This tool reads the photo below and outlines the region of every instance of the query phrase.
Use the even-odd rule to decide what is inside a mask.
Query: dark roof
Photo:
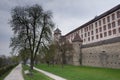
[[[100,15],[95,17],[95,18],[84,24],[70,32],[65,35],[66,36],[84,27],[85,27],[90,24],[106,16],[107,15],[108,15],[113,12],[119,9],[120,9],[120,4],[116,6],[111,9]]]
[[[72,42],[82,42],[84,41],[80,38],[79,34],[76,34]]]
[[[54,34],[58,33],[56,34],[61,33],[60,29],[57,28],[54,32]]]

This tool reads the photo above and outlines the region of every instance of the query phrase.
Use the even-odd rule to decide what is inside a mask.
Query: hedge
[[[8,65],[2,68],[0,68],[0,76],[1,76],[16,66],[18,64],[13,64],[15,65]]]

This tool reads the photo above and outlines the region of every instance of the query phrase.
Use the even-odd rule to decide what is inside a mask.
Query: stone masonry
[[[116,68],[120,68],[120,42],[116,42],[118,43],[114,43],[102,45],[85,48],[82,48],[82,50],[83,58],[81,59],[83,59],[82,62],[84,66],[92,66],[101,67]]]
[[[61,31],[57,28],[54,32],[54,40],[58,42],[58,44],[60,39],[64,41],[64,40],[69,41],[70,45],[71,43],[73,47],[73,51],[67,51],[66,62],[68,64],[78,65],[89,66],[101,67],[114,68],[120,68],[120,4],[118,4],[118,5],[103,13],[99,15],[82,25],[66,34],[65,36],[61,35]]]

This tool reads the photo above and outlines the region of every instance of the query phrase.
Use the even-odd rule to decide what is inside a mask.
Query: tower
[[[61,38],[61,31],[57,28],[54,32],[54,44],[56,45],[57,44],[58,45]],[[56,51],[54,52],[56,52],[54,60],[57,61],[54,63],[60,63],[61,61],[61,56],[60,58],[61,52],[59,51],[60,50],[56,48]]]
[[[79,34],[76,34],[72,42],[73,44],[74,53],[73,54],[73,65],[82,65],[82,53],[81,48],[83,40],[80,38]]]
[[[59,41],[59,40],[61,36],[61,31],[57,28],[54,32],[54,41]]]

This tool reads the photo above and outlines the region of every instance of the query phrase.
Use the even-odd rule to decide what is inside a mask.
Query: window
[[[105,18],[103,18],[103,24],[105,24]]]
[[[110,22],[110,16],[107,16],[107,22]]]
[[[97,27],[97,22],[95,22],[95,26]]]
[[[84,28],[85,33],[86,32],[86,28]]]
[[[79,31],[79,34],[81,34],[81,28]]]
[[[102,32],[102,27],[101,28],[100,26],[99,31]]]
[[[87,36],[86,32],[85,34],[85,38]]]
[[[96,29],[96,33],[98,33],[98,29]]]
[[[72,39],[73,35],[73,34],[71,34],[70,36]]]
[[[120,11],[117,11],[117,18],[120,18]]]
[[[115,20],[115,14],[113,12],[112,16],[112,20]]]
[[[84,39],[84,43],[86,40],[87,39]]]
[[[110,31],[108,31],[109,36],[113,34],[111,34],[111,29]]]
[[[106,30],[106,25],[105,26],[104,24],[103,29]]]
[[[114,29],[113,32],[113,34],[116,34],[116,29]]]
[[[116,22],[118,22],[118,26],[120,26],[120,19]]]
[[[101,39],[103,37],[101,33],[100,36]]]
[[[120,34],[120,27],[118,30]]]
[[[89,25],[89,30],[91,30],[91,25]]]
[[[98,39],[98,35],[96,35],[96,39]]]
[[[83,35],[81,35],[81,38],[83,38]]]
[[[104,37],[108,36],[107,35],[107,32],[104,32]]]
[[[87,30],[88,32],[88,28],[87,26]]]
[[[91,35],[93,35],[93,31],[91,31]]]
[[[99,26],[101,26],[101,20],[99,20]]]
[[[93,24],[91,24],[91,28],[93,29]]]
[[[115,27],[115,22],[112,22],[112,27]]]
[[[88,41],[90,41],[90,37],[89,36]]]
[[[88,32],[88,36],[90,36],[90,32]]]
[[[79,34],[79,31],[76,31],[76,34]]]
[[[83,29],[81,29],[81,33],[83,33]]]
[[[92,36],[92,40],[94,40],[94,36]]]
[[[109,22],[108,27],[108,29],[111,29],[111,24]]]

